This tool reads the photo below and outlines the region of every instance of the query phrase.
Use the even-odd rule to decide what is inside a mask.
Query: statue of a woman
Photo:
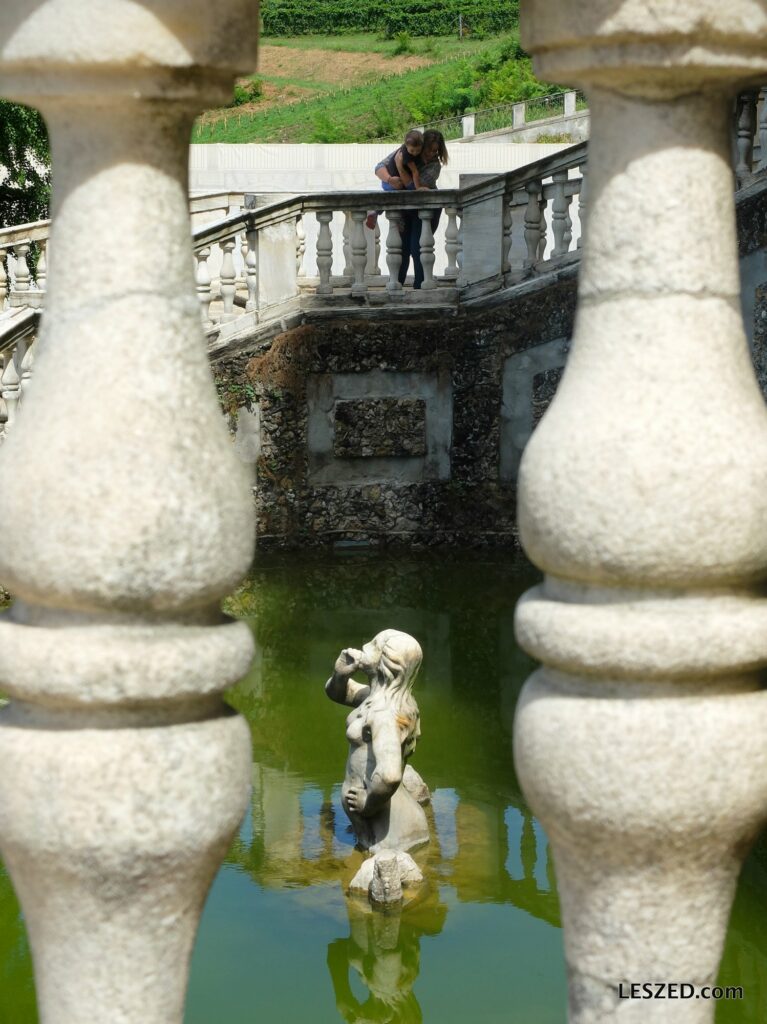
[[[335,664],[334,672],[326,684],[326,693],[331,699],[354,709],[348,717],[346,734],[349,742],[349,753],[342,793],[342,804],[352,823],[359,847],[374,852],[386,849],[406,851],[427,842],[429,838],[426,816],[417,799],[428,798],[428,791],[417,773],[409,767],[405,775],[406,760],[412,755],[420,732],[418,707],[410,691],[422,659],[422,652],[417,640],[405,633],[390,629],[380,633],[360,650],[348,648],[342,651]],[[358,683],[350,677],[359,670],[368,676],[369,684]]]

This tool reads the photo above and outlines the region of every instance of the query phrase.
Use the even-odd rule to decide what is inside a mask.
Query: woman
[[[356,709],[347,718],[346,735],[349,742],[349,751],[342,793],[342,804],[353,826],[359,847],[374,852],[385,849],[406,851],[428,841],[429,835],[424,811],[411,792],[426,789],[419,775],[411,769],[403,785],[406,762],[413,752],[420,732],[419,711],[411,692],[422,658],[421,648],[414,638],[397,630],[384,630],[360,650],[346,649],[341,652],[325,688],[330,699]],[[363,671],[370,680],[369,684],[358,683],[351,678],[356,671]]]
[[[424,276],[420,255],[420,239],[422,222],[416,210],[405,211],[403,233],[402,260],[398,276],[399,282],[404,284],[412,257],[414,268],[414,289],[420,289]],[[420,189],[437,189],[437,181],[442,169],[448,162],[448,152],[443,134],[436,130],[427,130],[423,136],[423,147],[421,152]],[[432,231],[436,231],[441,212],[437,209],[431,219]]]

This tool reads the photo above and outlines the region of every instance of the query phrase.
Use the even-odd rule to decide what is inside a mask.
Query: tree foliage
[[[495,33],[506,31],[518,24],[518,0],[312,0],[263,0],[262,9],[264,35],[285,36],[319,33],[330,34],[377,30],[392,38],[403,32],[416,36],[449,35],[458,33],[459,14],[466,34]]]
[[[50,159],[48,135],[44,121],[39,111],[0,99],[0,199],[0,226],[5,227],[45,219],[48,215],[50,192]]]

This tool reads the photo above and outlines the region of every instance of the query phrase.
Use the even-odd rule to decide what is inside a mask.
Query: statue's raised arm
[[[364,657],[363,652],[352,648],[343,649],[335,663],[333,673],[325,685],[325,691],[329,698],[335,702],[353,707],[362,702],[370,692],[369,684],[358,683],[351,678],[354,673],[362,669],[361,661]]]

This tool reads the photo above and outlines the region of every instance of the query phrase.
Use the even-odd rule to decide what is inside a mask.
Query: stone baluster
[[[374,230],[374,265],[373,272],[377,277],[380,273],[381,240],[381,230],[378,218]]]
[[[576,248],[582,248],[586,225],[586,214],[588,206],[588,180],[587,173],[589,165],[585,162],[577,167],[581,175],[580,184],[580,189],[578,195],[578,214],[580,226],[580,230]]]
[[[201,309],[202,323],[206,327],[211,324],[210,308],[211,300],[211,276],[208,261],[211,251],[210,247],[204,247],[194,252],[197,261],[196,278],[196,290]]]
[[[343,240],[343,255],[344,259],[343,276],[348,279],[352,279],[353,275],[352,250],[352,244],[351,240],[352,232],[352,215],[351,211],[344,211]]]
[[[525,239],[528,256],[527,261],[528,265],[537,262],[541,236],[541,194],[542,188],[540,180],[533,180],[527,183],[525,187],[528,194],[528,201],[525,212]]]
[[[303,213],[298,213],[295,221],[296,229],[296,278],[306,277],[305,266],[306,236]]]
[[[51,250],[46,308],[42,314],[34,380],[0,457],[0,578],[17,599],[0,621],[0,689],[11,701],[0,713],[0,852],[22,907],[32,951],[40,1024],[116,1021],[122,1024],[181,1024],[189,960],[205,895],[248,803],[251,766],[248,724],[224,704],[220,694],[247,670],[253,651],[249,628],[221,616],[220,599],[237,585],[252,559],[254,528],[250,472],[234,453],[212,383],[192,280],[187,176],[188,142],[196,112],[227,103],[233,78],[255,67],[255,30],[251,0],[232,0],[213,16],[203,0],[103,1],[97,18],[89,4],[6,0],[0,11],[0,95],[41,107],[50,132],[53,172]],[[147,250],[148,239],[162,258],[162,275]]]
[[[19,369],[16,358],[16,348],[14,347],[6,356],[5,363],[0,380],[0,397],[4,400],[6,415],[6,432],[11,429],[16,418],[21,395]]]
[[[552,205],[552,227],[554,238],[553,256],[566,254],[569,249],[569,242],[566,238],[568,231],[568,219],[571,197],[567,195],[566,191],[569,175],[567,170],[562,170],[554,173],[552,177],[554,186],[554,197]]]
[[[18,348],[17,359],[19,370],[20,380],[19,384],[20,396],[20,401],[24,400],[31,384],[33,372],[33,366],[35,358],[35,352],[36,340],[33,338],[20,343]]]
[[[246,275],[247,271],[246,266],[248,246],[246,229],[243,229],[240,234],[240,267],[237,272],[236,279],[236,290],[246,289],[247,285]]]
[[[456,283],[459,287],[463,285],[464,281],[462,277],[463,259],[464,226],[463,217],[463,208],[461,207],[458,211],[460,219],[458,227],[457,241],[456,262],[458,270],[458,275],[456,279]]]
[[[318,211],[316,215],[319,225],[319,230],[317,244],[317,255],[316,259],[320,281],[317,290],[317,294],[332,294],[333,288],[331,281],[331,274],[333,258],[333,246],[330,226],[333,216],[333,211]]]
[[[503,229],[502,242],[501,265],[502,273],[508,273],[511,269],[511,256],[513,229],[513,212],[512,208],[513,192],[503,196]]]
[[[220,272],[220,293],[223,307],[220,317],[221,324],[230,322],[235,318],[234,307],[234,301],[236,290],[236,272],[233,257],[233,253],[236,243],[236,237],[223,240],[219,244],[222,254],[222,260]]]
[[[758,128],[760,157],[758,167],[758,171],[767,168],[767,87],[762,87],[759,93],[759,123]]]
[[[0,247],[0,311],[4,309],[7,303],[9,282],[6,268],[7,252],[7,247]]]
[[[39,250],[38,260],[36,270],[36,280],[37,288],[42,291],[46,290],[47,272],[47,239],[43,238],[38,242]]]
[[[435,251],[435,243],[432,225],[433,210],[419,210],[418,214],[421,221],[420,244],[420,257],[424,274],[424,278],[421,286],[423,290],[431,290],[437,288],[437,283],[434,277]]]
[[[756,96],[753,91],[740,93],[737,99],[736,110],[736,163],[735,172],[738,186],[742,187],[751,176],[753,167],[753,148],[756,125]]]
[[[364,222],[367,215],[365,210],[353,210],[352,215],[351,242],[352,258],[353,280],[351,288],[351,295],[360,298],[367,296],[367,285],[365,279],[365,271],[367,260],[367,240],[365,234]]]
[[[621,1002],[619,984],[642,979],[714,986],[739,868],[767,813],[767,697],[760,680],[767,661],[767,609],[762,582],[767,574],[767,415],[743,333],[732,191],[729,75],[734,87],[767,60],[752,44],[767,32],[767,11],[744,0],[704,8],[693,0],[657,6],[649,24],[644,4],[615,0],[606,19],[604,3],[585,0],[574,18],[569,0],[523,2],[522,44],[533,54],[538,77],[588,88],[591,114],[589,219],[579,278],[579,302],[571,353],[557,395],[529,441],[520,467],[518,520],[522,545],[546,577],[517,606],[518,641],[544,665],[528,680],[517,706],[514,745],[517,773],[529,804],[547,832],[556,864],[570,992],[569,1024],[606,1024],[621,1019],[649,1024],[711,1024],[716,1003],[701,997],[674,1004]]]
[[[446,208],[447,223],[445,233],[445,249],[447,262],[444,277],[449,280],[455,281],[458,276],[457,256],[459,247],[458,240],[458,227],[457,223],[458,213],[457,207],[451,206]]]
[[[402,241],[401,228],[402,220],[400,211],[386,211],[388,225],[386,262],[389,272],[389,277],[386,287],[390,294],[401,292],[403,287],[398,278],[402,260]]]
[[[538,261],[544,258],[548,240],[546,216],[547,200],[542,192],[540,202],[539,240],[537,256]]]
[[[257,288],[258,284],[257,230],[251,219],[245,233],[247,246],[245,256],[245,268],[246,284],[248,296],[246,302],[246,311],[255,311],[258,306]]]
[[[14,254],[16,259],[15,268],[15,278],[14,291],[18,292],[29,291],[30,287],[31,276],[27,260],[27,257],[30,251],[31,243],[27,242],[21,242],[14,245]]]

